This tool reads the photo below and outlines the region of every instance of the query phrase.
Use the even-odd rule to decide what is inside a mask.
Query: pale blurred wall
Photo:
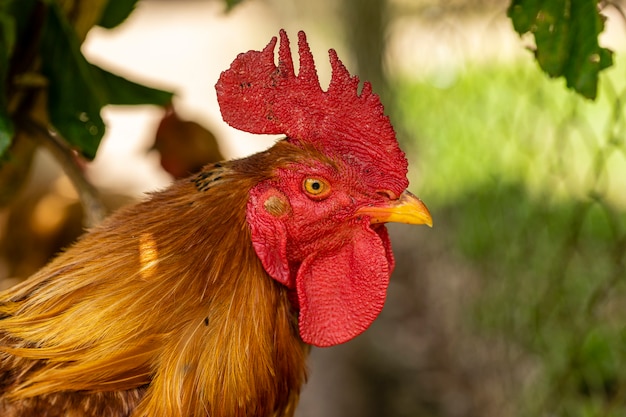
[[[327,83],[329,78],[328,49],[334,47],[344,57],[333,33],[322,23],[316,23],[304,18],[289,18],[297,9],[289,8],[290,2],[284,2],[284,6],[274,7],[271,2],[245,1],[227,13],[222,1],[139,1],[137,8],[121,26],[112,30],[94,28],[89,34],[82,49],[90,61],[137,81],[175,91],[176,95],[174,103],[181,116],[203,124],[218,136],[223,153],[229,158],[245,156],[270,146],[276,137],[262,137],[245,133],[229,127],[222,121],[216,99],[214,85],[222,71],[228,68],[238,53],[252,49],[261,50],[282,27],[287,30],[293,46],[297,41],[296,32],[301,29],[307,32],[312,51],[316,58],[322,84]],[[97,186],[137,195],[147,190],[165,186],[170,178],[160,170],[156,154],[146,156],[145,150],[149,147],[163,110],[153,107],[107,107],[103,115],[107,123],[107,132],[96,159],[91,165],[89,173],[92,180]]]
[[[321,1],[311,2],[272,0],[246,0],[227,13],[221,0],[139,1],[137,8],[123,24],[111,31],[95,27],[88,36],[82,48],[89,60],[137,81],[176,91],[175,106],[182,116],[197,121],[216,133],[226,157],[240,157],[268,147],[274,140],[244,133],[231,128],[222,122],[216,100],[214,85],[221,71],[227,68],[238,53],[264,47],[272,36],[276,36],[280,28],[286,29],[295,45],[297,30],[305,30],[316,61],[322,85],[326,85],[330,76],[327,49],[334,48],[352,73],[367,73],[356,68],[356,54],[348,46],[350,17],[352,2]],[[443,87],[454,81],[455,75],[462,70],[467,59],[511,59],[525,53],[504,15],[504,6],[500,5],[488,13],[468,14],[460,21],[458,16],[448,16],[446,9],[456,5],[447,1],[392,0],[385,9],[385,28],[386,47],[383,66],[388,77],[429,77]],[[159,169],[156,155],[145,155],[163,110],[152,107],[105,108],[103,115],[107,123],[107,135],[89,172],[95,185],[138,196],[145,190],[164,187],[170,179]]]

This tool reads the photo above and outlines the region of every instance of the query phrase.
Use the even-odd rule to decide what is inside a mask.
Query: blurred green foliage
[[[626,416],[626,204],[624,192],[626,176],[626,116],[621,105],[626,97],[624,78],[625,60],[621,60],[601,77],[599,101],[592,103],[542,75],[531,62],[517,62],[504,65],[474,66],[456,75],[455,81],[443,89],[426,76],[421,82],[400,82],[395,89],[400,120],[414,140],[409,153],[420,155],[411,181],[436,214],[434,224],[445,224],[459,253],[481,274],[481,294],[476,302],[472,323],[478,334],[506,341],[514,353],[510,373],[521,361],[528,378],[511,399],[520,415],[597,416]]]
[[[128,1],[112,0],[94,3],[47,0],[1,0],[0,8],[0,156],[4,155],[13,141],[16,123],[27,124],[33,119],[48,120],[72,148],[76,149],[89,159],[94,157],[105,131],[105,126],[100,114],[101,108],[109,104],[153,104],[165,107],[171,100],[173,94],[132,82],[88,63],[80,49],[83,34],[75,28],[73,19],[89,25],[86,29],[99,22],[107,28],[113,27],[124,21],[134,8],[136,0]],[[47,115],[41,114],[37,108],[35,96],[46,91]],[[96,13],[93,21],[89,22],[92,13]],[[101,7],[102,14],[95,12]]]
[[[140,85],[132,82],[96,66],[89,64],[80,51],[80,44],[70,25],[66,20],[63,11],[53,2],[46,14],[46,22],[41,42],[42,72],[49,81],[48,100],[48,111],[52,123],[73,147],[81,151],[87,158],[92,159],[95,155],[105,130],[105,126],[100,114],[101,108],[109,104],[123,105],[150,104],[164,106],[171,102],[172,94],[167,92]]]
[[[536,42],[535,57],[540,67],[551,77],[564,77],[568,87],[588,98],[595,99],[597,92],[598,73],[612,64],[612,51],[599,46],[598,37],[604,28],[604,19],[600,14],[597,0],[512,0],[508,13],[515,29],[519,34],[532,33]]]
[[[135,8],[138,0],[109,0],[107,3],[98,23],[99,26],[108,29],[114,28],[123,22]]]

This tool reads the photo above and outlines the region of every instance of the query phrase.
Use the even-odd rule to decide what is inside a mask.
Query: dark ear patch
[[[280,217],[290,212],[291,208],[288,201],[286,199],[282,194],[275,195],[270,196],[265,200],[264,205],[265,211],[275,217]]]

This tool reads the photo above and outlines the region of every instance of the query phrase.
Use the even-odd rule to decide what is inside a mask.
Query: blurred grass
[[[546,78],[531,60],[504,65],[480,66],[471,64],[444,88],[437,87],[437,76],[423,76],[420,82],[401,81],[396,86],[398,116],[411,137],[408,153],[419,154],[418,173],[413,172],[413,183],[417,184],[423,196],[427,196],[437,204],[449,201],[469,188],[503,182],[523,182],[534,194],[549,189],[554,197],[585,196],[579,186],[587,186],[587,175],[598,147],[606,142],[607,129],[613,129],[611,138],[620,142],[622,153],[617,161],[610,161],[615,190],[611,193],[617,194],[617,185],[626,185],[619,177],[626,177],[623,141],[625,120],[620,115],[617,123],[612,122],[616,96],[622,100],[626,98],[624,91],[626,62],[620,55],[614,67],[607,71],[601,82],[601,94],[597,102],[584,99],[566,89],[563,81]],[[610,195],[614,200],[626,205],[626,199],[620,195]],[[562,176],[563,167],[569,171],[566,177]],[[557,147],[561,154],[554,154]]]
[[[624,70],[626,61],[619,55],[615,65],[601,78],[600,98],[594,103],[567,91],[561,81],[548,80],[531,61],[488,66],[470,65],[444,88],[437,87],[436,76],[400,82],[395,86],[397,117],[404,129],[405,146],[410,156],[417,155],[417,170],[411,173],[412,186],[434,212],[435,228],[440,221],[445,233],[450,233],[453,246],[481,276],[481,291],[471,315],[475,332],[504,340],[523,356],[527,381],[518,380],[520,388],[511,399],[520,415],[599,416],[626,416],[626,212],[626,115],[621,105],[626,97]],[[518,366],[519,361],[511,360],[511,366]]]

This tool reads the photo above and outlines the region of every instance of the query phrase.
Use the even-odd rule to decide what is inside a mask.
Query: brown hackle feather
[[[4,417],[32,416],[195,417],[292,416],[305,375],[307,349],[298,336],[296,317],[286,289],[266,274],[252,247],[245,212],[249,189],[263,179],[270,178],[276,165],[310,157],[311,152],[282,141],[267,151],[245,159],[211,165],[192,178],[181,180],[162,192],[155,193],[146,201],[117,212],[25,282],[0,294],[0,415]]]

